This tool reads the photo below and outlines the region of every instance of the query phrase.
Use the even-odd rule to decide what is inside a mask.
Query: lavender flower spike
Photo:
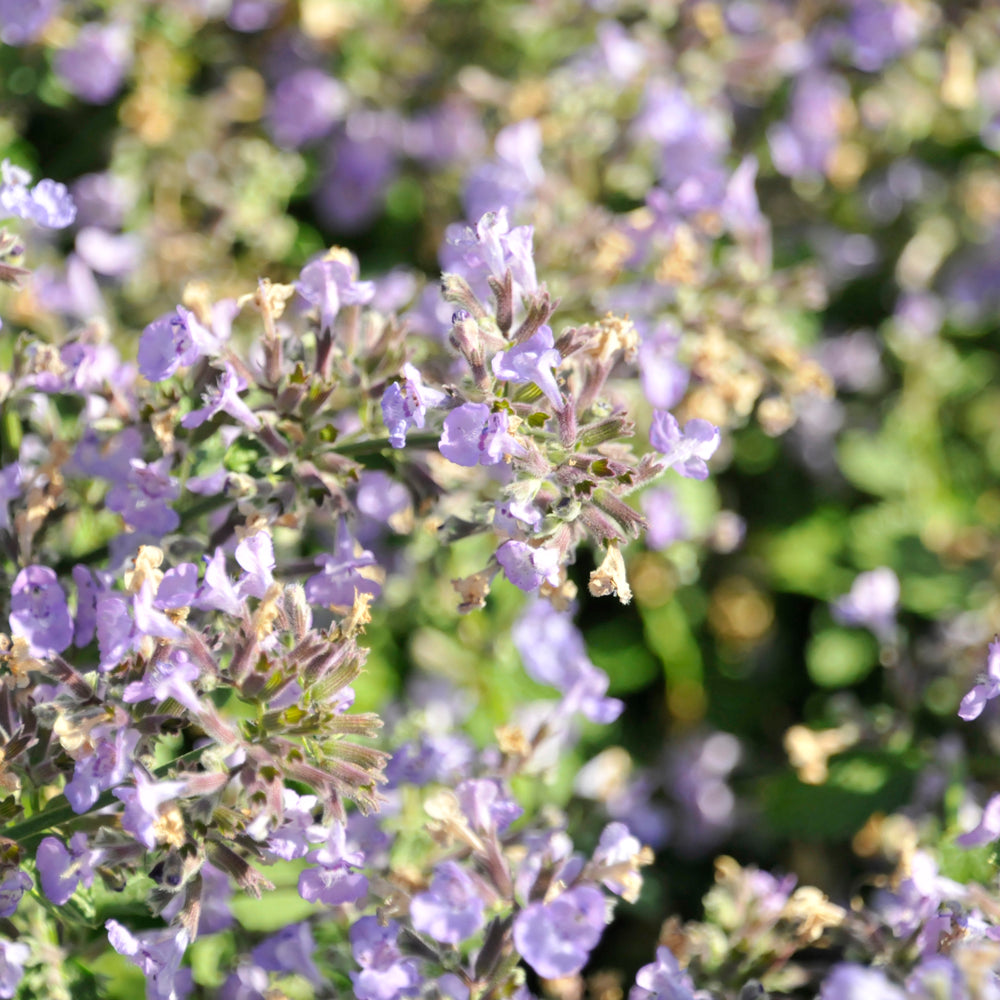
[[[681,475],[687,478],[704,479],[708,476],[707,460],[714,454],[720,443],[720,430],[707,421],[696,418],[689,421],[682,432],[676,419],[669,412],[657,410],[653,415],[653,421],[650,433],[650,442],[653,448],[664,456],[665,467],[673,467]]]

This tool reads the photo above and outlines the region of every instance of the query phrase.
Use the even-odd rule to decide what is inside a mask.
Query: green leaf
[[[873,637],[865,631],[830,628],[818,632],[810,639],[806,652],[806,664],[809,675],[816,684],[830,688],[849,686],[862,680],[868,675],[878,662],[878,647]]]

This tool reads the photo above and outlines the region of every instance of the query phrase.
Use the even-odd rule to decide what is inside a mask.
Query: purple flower
[[[262,824],[255,823],[251,828],[251,834],[259,839],[266,835],[268,850],[283,860],[292,860],[306,856],[310,849],[309,845],[323,841],[327,835],[326,829],[315,821],[313,814],[319,800],[313,795],[301,795],[286,787],[282,792],[282,823],[270,834],[264,824],[270,824],[270,817],[266,812],[261,814]]]
[[[0,469],[0,530],[10,530],[11,524],[9,513],[9,505],[11,501],[20,497],[22,493],[23,473],[21,466],[17,461]]]
[[[334,554],[322,554],[314,561],[323,569],[306,581],[305,588],[306,597],[310,603],[333,607],[349,608],[354,604],[355,592],[377,595],[381,592],[381,584],[376,578],[380,572],[373,554],[366,550],[361,550],[347,528],[346,520],[341,519]]]
[[[636,975],[636,984],[629,993],[629,1000],[695,1000],[693,983],[688,975],[681,970],[676,958],[668,948],[662,946],[657,949],[655,962],[642,967]]]
[[[441,253],[443,269],[461,274],[476,289],[480,290],[485,298],[489,293],[488,276],[502,280],[509,268],[515,285],[515,302],[519,295],[533,294],[538,288],[533,255],[533,228],[525,226],[510,229],[506,207],[488,212],[479,219],[474,229],[466,226],[449,226]]]
[[[535,547],[526,542],[511,539],[504,542],[497,548],[496,558],[508,580],[520,589],[527,592],[534,592],[545,582],[558,587],[560,574],[560,555],[557,549],[544,546]]]
[[[118,91],[132,60],[132,49],[129,29],[123,24],[86,24],[81,28],[73,45],[58,52],[54,60],[56,73],[69,91],[86,101],[95,104],[106,104]]]
[[[146,326],[140,338],[138,353],[139,370],[143,377],[152,382],[160,382],[168,378],[180,367],[191,366],[202,354],[210,352],[201,349],[208,346],[203,340],[196,339],[194,335],[193,314],[179,306],[174,312],[161,316]]]
[[[198,588],[198,569],[194,563],[183,563],[166,571],[159,585],[153,606],[160,610],[171,610],[189,606],[194,603]]]
[[[980,821],[976,828],[956,838],[956,843],[964,847],[974,847],[983,845],[1000,839],[1000,794],[992,796],[984,808]]]
[[[105,921],[109,942],[115,950],[141,969],[146,978],[147,1000],[183,1000],[192,988],[191,971],[180,967],[189,940],[187,931],[180,927],[173,927],[160,931],[143,932],[135,936],[115,919]]]
[[[405,363],[402,370],[405,377],[402,382],[391,383],[382,395],[381,405],[383,420],[389,432],[389,441],[393,448],[405,448],[407,431],[413,427],[424,428],[427,408],[440,405],[445,400],[445,393],[424,386],[420,372],[411,364]]]
[[[274,583],[273,570],[276,564],[271,536],[265,531],[259,531],[240,541],[236,546],[235,559],[245,572],[236,585],[237,594],[263,598]]]
[[[514,436],[508,433],[509,419],[506,411],[492,412],[486,403],[465,403],[451,411],[444,420],[443,431],[439,444],[439,450],[443,456],[458,465],[472,467],[478,464],[493,465],[501,463],[506,456],[525,454],[525,448]]]
[[[172,697],[196,716],[202,714],[203,709],[192,686],[200,677],[200,670],[183,649],[173,649],[166,658],[156,660],[143,679],[126,685],[121,698],[128,705],[150,700],[161,703]]]
[[[532,903],[519,913],[513,924],[513,937],[516,948],[528,964],[543,978],[553,979],[574,974],[582,969],[601,936],[605,925],[605,905],[602,892],[590,886],[581,886],[569,890],[549,903]]]
[[[294,148],[313,142],[325,136],[346,111],[347,93],[342,85],[320,69],[309,67],[300,70],[282,79],[273,90],[268,115],[268,122],[271,135],[279,146]]]
[[[5,159],[0,166],[0,217],[13,216],[32,221],[45,228],[59,229],[70,225],[76,217],[76,208],[67,189],[63,184],[47,179],[40,180],[30,191],[27,186],[32,176],[22,169],[15,166]]]
[[[590,661],[581,635],[573,624],[570,613],[556,611],[548,601],[538,600],[529,606],[514,625],[512,636],[528,674],[537,682],[555,687],[564,694],[563,709],[567,712],[579,712],[593,721],[605,724],[617,718],[624,706],[620,700],[604,697],[609,682],[607,675]]]
[[[772,160],[776,169],[787,176],[816,175],[823,176],[839,139],[839,122],[844,119],[843,108],[849,100],[848,87],[843,78],[818,69],[801,74],[794,83],[788,120],[774,125],[767,131]]]
[[[196,604],[199,608],[220,610],[231,615],[240,615],[243,605],[243,601],[226,570],[225,554],[221,548],[217,548],[212,558],[205,557],[207,563],[203,581],[197,592]]]
[[[309,304],[318,309],[322,330],[330,330],[341,307],[345,305],[362,305],[371,301],[376,290],[372,281],[358,281],[358,268],[356,260],[346,250],[334,249],[322,258],[311,262],[304,267],[296,284],[296,290]]]
[[[411,993],[418,987],[420,980],[416,964],[412,959],[404,959],[397,943],[399,924],[391,919],[382,927],[375,916],[365,916],[354,921],[350,928],[349,935],[354,959],[361,966],[362,972],[350,972],[356,1000],[395,1000]]]
[[[16,911],[24,892],[32,888],[34,884],[30,876],[18,867],[6,871],[0,879],[0,918],[9,918]]]
[[[26,639],[32,656],[43,656],[61,652],[71,644],[73,637],[73,624],[68,608],[65,594],[53,570],[43,566],[28,566],[20,571],[14,581],[11,593],[10,627],[12,635]]]
[[[651,335],[644,337],[638,349],[639,373],[645,396],[653,408],[666,410],[676,405],[684,395],[689,381],[689,371],[677,361],[677,350],[679,342],[679,332],[670,324],[664,323],[658,325]]]
[[[317,208],[322,219],[340,232],[356,232],[362,229],[378,214],[385,191],[397,171],[396,154],[391,143],[382,135],[363,135],[366,127],[365,116],[355,113],[348,118],[347,128],[336,136],[329,146],[328,163],[317,197]]]
[[[528,198],[544,178],[544,170],[539,158],[542,146],[540,126],[533,119],[526,119],[499,130],[495,142],[496,159],[475,168],[467,180],[463,196],[466,218],[477,219],[485,213],[505,209],[514,209]]]
[[[461,782],[455,789],[460,808],[474,829],[482,833],[503,832],[523,813],[523,809],[500,784],[497,779],[469,779]]]
[[[107,724],[95,727],[91,733],[92,753],[76,761],[74,776],[64,789],[64,793],[72,809],[78,814],[85,812],[95,804],[101,792],[120,784],[128,775],[140,736],[136,730],[120,724]]]
[[[199,936],[217,933],[229,928],[235,920],[229,904],[233,891],[228,875],[208,862],[204,862],[200,871],[202,881],[201,908],[198,925]],[[183,894],[179,894],[179,898],[183,900]]]
[[[819,1000],[905,1000],[906,996],[903,990],[891,983],[880,970],[849,963],[842,963],[835,966],[830,974],[823,982]]]
[[[122,828],[149,850],[153,850],[156,845],[155,826],[160,815],[160,807],[176,798],[187,787],[184,781],[169,781],[157,782],[148,777],[141,768],[135,767],[133,771],[135,786],[116,788],[113,792],[114,796],[126,804],[121,819]]]
[[[251,956],[254,963],[265,970],[284,973],[296,972],[306,977],[315,986],[323,985],[324,980],[313,960],[315,945],[309,922],[303,921],[284,928],[276,934],[264,940],[252,951]]]
[[[361,851],[347,851],[345,827],[338,822],[334,822],[323,846],[309,853],[308,860],[314,862],[317,867],[305,869],[300,875],[298,883],[299,894],[306,902],[339,905],[359,900],[367,891],[368,881],[366,876],[355,871],[366,862]]]
[[[563,400],[553,371],[562,363],[562,356],[554,347],[553,333],[549,325],[542,325],[532,337],[504,352],[499,353],[492,359],[492,371],[498,379],[520,383],[532,382],[540,388],[555,408],[560,409],[563,405]]]
[[[221,411],[225,412],[237,419],[246,427],[255,430],[260,428],[261,422],[258,418],[239,397],[238,393],[247,387],[246,379],[239,375],[231,363],[225,361],[223,371],[216,386],[203,395],[205,406],[189,413],[181,420],[182,426],[191,429],[199,426]]]
[[[455,945],[467,940],[483,926],[485,904],[472,877],[454,861],[443,861],[436,869],[428,891],[416,894],[411,900],[410,913],[414,928],[440,942]]]
[[[687,478],[704,479],[708,476],[707,460],[714,454],[720,443],[720,430],[705,420],[696,418],[689,421],[682,432],[676,419],[668,411],[656,410],[653,415],[653,421],[650,433],[650,442],[653,448],[663,455],[664,465],[668,468],[672,467],[681,475]]]
[[[0,939],[0,1000],[9,1000],[15,996],[19,984],[24,974],[24,966],[30,957],[30,949],[28,945],[22,942],[14,942],[4,939]],[[0,10],[0,19],[2,19],[2,10]]]
[[[138,531],[148,533],[158,538],[177,529],[180,524],[180,517],[169,504],[180,496],[180,488],[177,480],[167,473],[173,461],[169,455],[151,464],[138,459],[131,459],[128,477],[125,482],[113,485],[106,498],[106,504],[108,508],[121,514],[127,523]]]
[[[100,855],[100,851],[90,851],[86,833],[78,832],[72,836],[68,850],[59,838],[45,837],[39,845],[36,854],[36,864],[43,891],[50,901],[60,906],[70,898],[81,881],[88,887],[92,885],[95,875],[94,866]]]
[[[952,959],[943,955],[933,955],[924,959],[913,970],[906,980],[906,995],[909,1000],[966,1000],[970,995],[966,987],[969,985],[963,972]]]
[[[645,539],[649,548],[656,550],[665,549],[676,541],[686,538],[688,534],[687,522],[678,506],[675,492],[666,486],[645,491],[641,497],[641,506],[648,523]]]
[[[865,627],[869,629],[883,642],[891,641],[895,628],[895,618],[900,592],[899,580],[891,569],[883,566],[874,570],[859,574],[855,579],[848,594],[837,599],[832,606],[833,617],[840,624]]]
[[[59,6],[59,0],[0,0],[0,41],[7,45],[18,46],[27,44],[35,40]]]

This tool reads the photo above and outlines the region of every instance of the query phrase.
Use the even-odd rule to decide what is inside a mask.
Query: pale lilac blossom
[[[707,460],[717,451],[721,439],[719,429],[707,421],[699,418],[689,420],[682,431],[673,415],[666,411],[656,410],[653,415],[653,421],[650,433],[650,443],[655,450],[662,454],[664,467],[672,468],[685,478],[704,479],[708,476]]]
[[[849,593],[837,599],[832,606],[833,616],[837,623],[868,628],[881,640],[887,642],[893,638],[901,586],[896,575],[889,567],[880,567],[870,571],[859,574],[852,584]]]
[[[34,565],[23,568],[16,576],[11,590],[10,625],[12,635],[23,638],[27,641],[31,655],[44,656],[64,651],[73,641],[73,624],[68,607],[65,594],[54,571],[48,567]]]
[[[82,26],[72,46],[61,50],[56,54],[54,62],[56,73],[65,87],[76,96],[92,104],[105,104],[116,95],[132,62],[132,44],[129,29],[125,24],[115,23],[104,25],[91,23]]]
[[[11,1000],[15,995],[24,973],[24,967],[31,955],[30,947],[25,942],[2,939],[0,943],[0,1000]]]
[[[24,892],[33,888],[34,883],[30,876],[18,867],[5,871],[0,878],[0,918],[8,918],[14,914],[18,907]]]
[[[261,428],[261,421],[249,408],[238,394],[248,387],[246,379],[239,375],[231,363],[225,362],[223,371],[216,386],[206,392],[203,398],[205,405],[201,408],[191,411],[181,421],[182,426],[192,429],[211,419],[219,412],[225,412],[250,429],[255,430]]]
[[[146,1000],[181,1000],[189,994],[193,985],[191,971],[180,966],[189,941],[188,933],[182,927],[173,927],[159,931],[142,932],[134,935],[118,921],[111,919],[105,923],[110,943],[115,950],[140,968],[146,978]]]
[[[591,886],[579,886],[565,892],[548,903],[532,903],[525,907],[514,920],[513,935],[515,946],[526,962],[543,978],[553,979],[574,974],[582,969],[603,933],[606,920],[604,897],[599,890]]]
[[[446,944],[457,945],[473,936],[485,923],[485,903],[473,878],[459,865],[452,861],[445,861],[437,866],[428,891],[415,894],[410,902],[410,914],[414,929]]]
[[[655,962],[642,967],[636,975],[636,983],[629,992],[629,1000],[695,1000],[694,987],[689,975],[680,968],[676,958],[668,948],[661,946],[657,949]]]
[[[496,378],[520,384],[533,383],[538,386],[557,410],[563,407],[563,399],[554,372],[562,362],[562,356],[554,347],[553,333],[549,325],[541,325],[536,333],[523,342],[495,355],[492,361],[492,369]]]
[[[425,386],[420,372],[411,363],[404,363],[402,371],[404,377],[402,381],[390,383],[383,394],[381,402],[383,420],[389,432],[389,441],[393,448],[405,448],[407,432],[414,427],[421,429],[425,426],[426,411],[443,403],[446,397],[444,392]]]

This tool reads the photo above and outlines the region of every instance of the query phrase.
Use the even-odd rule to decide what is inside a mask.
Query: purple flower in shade
[[[984,808],[979,823],[976,828],[956,838],[956,843],[964,847],[977,847],[1000,839],[1000,793],[991,797]]]
[[[362,916],[351,925],[349,935],[354,959],[361,967],[361,972],[350,972],[355,997],[359,1000],[396,1000],[415,991],[420,983],[416,962],[403,958],[397,943],[399,924],[391,919],[383,928],[375,916]]]
[[[245,573],[236,584],[236,592],[242,596],[252,596],[262,599],[274,583],[273,570],[276,564],[271,536],[265,531],[259,531],[241,541],[236,545],[235,556],[236,560]]]
[[[130,771],[134,753],[140,737],[137,731],[121,724],[107,724],[95,727],[91,732],[90,738],[93,749],[89,755],[77,759],[73,778],[65,785],[64,793],[72,809],[78,814],[84,813],[95,804],[101,792],[114,787],[124,781]]]
[[[508,580],[524,592],[534,592],[545,582],[558,587],[560,574],[560,552],[556,549],[544,546],[535,547],[527,543],[511,538],[497,547],[496,558]]]
[[[495,507],[493,525],[495,532],[507,534],[512,537],[518,537],[537,528],[542,520],[542,513],[532,502],[527,500],[522,501],[514,500],[498,501]]]
[[[81,28],[73,45],[57,53],[54,60],[56,73],[66,88],[73,94],[90,103],[103,104],[111,100],[119,90],[132,60],[131,36],[125,24],[86,24]]]
[[[77,589],[77,607],[74,623],[73,644],[79,647],[87,646],[94,637],[97,618],[97,597],[102,587],[98,578],[88,567],[77,563],[72,570],[72,576]]]
[[[615,894],[634,900],[638,894],[638,885],[635,874],[634,858],[642,851],[642,845],[623,822],[612,822],[604,827],[593,855],[593,863],[606,871],[599,876],[603,885]],[[624,883],[621,878],[623,872],[629,872]]]
[[[198,936],[218,933],[231,927],[235,920],[229,904],[233,891],[229,876],[208,862],[204,862],[200,870],[202,882],[201,901],[201,908],[198,925]],[[184,893],[178,893],[177,902],[183,906]]]
[[[395,749],[385,772],[389,787],[396,788],[406,785],[421,787],[433,782],[451,785],[463,774],[467,772],[475,757],[472,747],[466,738],[457,734],[442,732],[421,734],[417,740],[407,742]]]
[[[266,837],[267,848],[271,853],[284,860],[292,860],[306,856],[310,849],[309,845],[321,842],[327,837],[327,830],[315,821],[314,814],[319,799],[313,795],[301,795],[286,787],[282,792],[282,822],[273,832],[269,832],[270,816],[265,812],[247,831],[258,840]]]
[[[178,797],[186,787],[185,781],[171,781],[157,782],[148,777],[142,769],[134,767],[133,772],[135,787],[120,787],[113,790],[114,796],[126,804],[121,819],[122,828],[150,851],[156,847],[155,825],[160,815],[160,807]]]
[[[893,571],[885,566],[860,574],[855,579],[848,594],[837,599],[832,606],[833,617],[839,624],[869,628],[882,642],[891,642],[895,631],[895,619],[900,593],[899,580]]]
[[[514,436],[508,433],[509,419],[506,411],[492,412],[486,403],[465,403],[454,409],[445,417],[439,450],[443,456],[458,465],[472,467],[478,464],[493,465],[501,463],[506,456],[525,454],[525,448]]]
[[[9,513],[9,505],[11,501],[20,497],[22,493],[23,473],[21,466],[17,461],[0,469],[0,530],[10,530],[11,524]]]
[[[15,996],[19,984],[24,974],[24,967],[31,954],[29,946],[22,942],[15,942],[3,939],[0,942],[0,1000],[9,1000]],[[2,23],[2,10],[0,10],[0,23]]]
[[[10,627],[12,635],[27,640],[30,652],[35,656],[44,656],[64,651],[71,643],[73,638],[73,624],[68,608],[65,594],[53,570],[43,566],[28,566],[20,571],[14,581],[11,593]]]
[[[860,71],[878,73],[886,64],[914,46],[920,36],[922,14],[907,3],[894,0],[851,0],[851,11],[845,26],[844,34],[852,62]]]
[[[226,23],[232,28],[237,31],[249,33],[260,31],[269,26],[278,15],[282,0],[233,0],[226,17]]]
[[[322,329],[330,330],[341,306],[368,304],[374,296],[376,286],[370,281],[358,281],[358,265],[352,254],[340,249],[334,249],[325,256],[306,265],[302,270],[295,286],[297,291],[307,302],[318,310]]]
[[[654,408],[666,410],[676,405],[681,399],[686,391],[689,379],[689,371],[676,360],[680,336],[677,330],[669,323],[660,323],[649,336],[644,336],[638,350],[638,364],[640,379],[646,398]]]
[[[183,649],[173,649],[166,658],[156,660],[143,679],[126,685],[121,698],[127,704],[135,704],[151,700],[159,704],[172,697],[196,716],[203,714],[203,708],[192,686],[200,677],[200,670]]]
[[[171,610],[191,606],[195,601],[198,589],[198,569],[194,563],[183,563],[166,571],[159,585],[153,606],[160,610]]]
[[[590,661],[581,635],[573,624],[570,613],[556,611],[548,601],[538,600],[529,606],[514,625],[512,635],[527,672],[534,680],[557,688],[564,696],[563,707],[566,712],[580,712],[592,721],[605,724],[617,718],[624,706],[620,700],[604,697],[609,684],[607,675]]]
[[[906,980],[906,997],[910,1000],[968,1000],[967,980],[963,972],[952,959],[943,955],[933,955],[923,959],[913,970]]]
[[[30,890],[34,884],[30,876],[19,868],[15,868],[6,871],[0,879],[0,918],[7,918],[13,915],[16,910],[25,891]]]
[[[25,45],[35,40],[59,6],[59,0],[0,0],[0,41],[7,45],[16,46]]]
[[[562,356],[554,347],[553,333],[549,325],[542,325],[532,337],[508,350],[497,354],[492,361],[492,370],[497,379],[519,383],[533,383],[539,387],[556,409],[561,409],[563,401],[554,372],[562,362]]]
[[[720,444],[720,431],[706,420],[696,418],[689,421],[682,432],[676,419],[668,411],[656,410],[653,415],[653,420],[650,432],[650,442],[653,448],[662,454],[665,467],[672,467],[681,475],[687,478],[704,479],[708,476],[707,460],[714,454]]]
[[[385,191],[397,171],[396,154],[391,143],[382,135],[354,136],[364,131],[364,116],[354,114],[349,117],[346,129],[335,136],[329,147],[328,164],[322,179],[317,197],[317,209],[323,220],[340,232],[356,232],[364,228],[379,212]]]
[[[125,480],[131,471],[130,461],[140,456],[143,444],[141,434],[137,428],[127,428],[120,433],[103,439],[91,428],[86,428],[80,438],[67,469],[70,475],[82,477],[101,477],[113,482]]]
[[[882,971],[850,963],[842,963],[835,966],[828,977],[824,980],[818,1000],[906,1000],[906,995],[901,988],[891,983]]]
[[[144,250],[141,238],[133,234],[115,234],[94,226],[89,226],[78,231],[74,244],[78,255],[93,272],[115,278],[123,278],[134,270],[142,258]]]
[[[822,176],[839,141],[839,122],[844,120],[843,109],[849,100],[848,88],[844,79],[833,74],[817,69],[802,74],[797,78],[792,92],[790,113],[787,121],[777,123],[768,129],[767,134],[772,160],[776,169],[785,176],[815,175]]]
[[[294,972],[302,975],[316,986],[322,985],[325,981],[315,964],[312,956],[316,949],[309,922],[303,921],[289,926],[263,941],[252,950],[251,957],[255,964],[268,971],[284,973]]]
[[[134,935],[115,919],[105,921],[109,942],[116,951],[128,959],[142,971],[146,978],[146,1000],[182,1000],[190,993],[193,983],[190,970],[180,966],[189,941],[188,932],[181,927],[171,927],[161,931],[144,932]]]
[[[218,991],[218,1000],[266,1000],[266,992],[269,986],[270,978],[266,970],[257,965],[243,962],[227,978]]]
[[[72,895],[81,881],[88,887],[92,885],[95,877],[95,866],[102,852],[90,850],[86,834],[79,831],[71,837],[69,849],[57,837],[45,837],[39,845],[36,854],[36,866],[43,891],[50,901],[59,906],[63,905]]]
[[[665,549],[676,541],[686,538],[688,534],[687,522],[678,506],[675,492],[666,486],[649,490],[642,494],[640,502],[648,524],[645,540],[648,547],[655,550]]]
[[[674,955],[668,948],[662,946],[657,949],[656,961],[641,968],[636,975],[636,984],[630,991],[628,1000],[695,1000],[693,983],[688,975],[682,971]]]
[[[305,588],[306,597],[310,603],[333,607],[349,608],[354,604],[355,592],[377,595],[381,593],[381,584],[376,578],[380,572],[373,554],[366,550],[361,550],[347,528],[346,520],[342,518],[339,526],[334,555],[322,554],[314,561],[323,569],[306,581]]]
[[[411,363],[405,363],[402,370],[404,381],[391,383],[382,395],[381,405],[383,420],[389,432],[389,441],[393,448],[405,448],[407,432],[413,427],[424,428],[427,408],[440,405],[446,397],[445,393],[425,386],[420,373]]]
[[[261,424],[259,419],[237,395],[248,386],[246,380],[238,374],[232,364],[225,362],[224,369],[216,386],[204,394],[203,400],[206,406],[188,413],[182,420],[182,426],[191,429],[199,426],[221,411],[227,413],[235,418],[248,428],[255,430],[260,428]]]
[[[368,881],[366,876],[355,871],[366,862],[361,851],[347,851],[345,826],[335,821],[328,833],[325,844],[309,853],[308,860],[317,865],[301,872],[298,883],[299,894],[306,902],[339,905],[359,900],[367,891]]]
[[[195,603],[199,608],[220,610],[231,615],[239,615],[243,607],[243,602],[226,570],[225,554],[221,548],[217,548],[212,558],[205,556],[206,568],[203,581],[198,590]]]
[[[410,913],[413,926],[416,930],[446,944],[457,945],[473,936],[485,923],[485,904],[472,877],[454,861],[443,861],[436,869],[428,891],[416,894],[411,900]]]
[[[322,138],[344,114],[347,104],[347,93],[342,85],[320,69],[308,67],[297,71],[282,79],[274,88],[268,113],[268,123],[271,134],[278,145],[288,148],[295,148]]]
[[[495,142],[496,159],[475,167],[467,180],[463,194],[463,203],[467,219],[478,219],[485,213],[502,209],[514,210],[525,201],[544,179],[544,170],[539,158],[542,146],[540,126],[533,119],[525,119],[499,130]]]
[[[600,939],[606,922],[604,897],[599,890],[590,886],[579,886],[564,893],[549,903],[532,903],[520,912],[514,921],[513,936],[515,946],[526,962],[543,978],[552,979],[573,974],[581,970]]]
[[[152,463],[147,463],[139,459],[132,459],[127,479],[112,486],[106,498],[106,504],[109,509],[121,514],[127,523],[138,531],[148,533],[158,538],[177,529],[180,524],[180,517],[169,505],[180,496],[180,488],[177,480],[167,473],[173,461],[169,455]]]
[[[456,787],[455,792],[461,809],[474,829],[481,833],[503,832],[517,819],[522,815],[523,809],[500,784],[496,779],[466,779]]]
[[[360,479],[355,500],[358,511],[366,518],[379,524],[399,525],[396,516],[409,509],[412,503],[408,488],[382,471],[362,472]]]

